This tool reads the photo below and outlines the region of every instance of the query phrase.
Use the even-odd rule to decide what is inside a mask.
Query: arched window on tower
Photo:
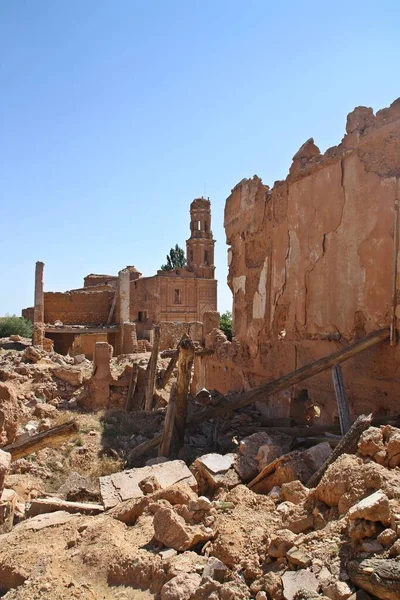
[[[206,249],[204,252],[204,264],[207,266],[209,266],[209,253]]]

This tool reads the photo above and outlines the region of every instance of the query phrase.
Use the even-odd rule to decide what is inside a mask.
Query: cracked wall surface
[[[271,190],[258,176],[240,181],[226,201],[224,222],[228,246],[229,284],[233,293],[234,341],[227,346],[211,368],[212,359],[205,357],[205,385],[225,391],[235,388],[251,388],[269,379],[273,379],[335,350],[351,340],[388,325],[391,306],[394,204],[400,196],[400,98],[388,108],[374,114],[371,108],[359,107],[348,115],[345,137],[340,144],[322,154],[311,137],[295,154],[287,180],[276,182]],[[351,360],[343,366],[348,394],[353,414],[368,410],[380,415],[395,410],[400,384],[398,378],[399,351],[383,344]],[[322,420],[331,421],[336,415],[331,375],[328,371],[303,384],[323,407]],[[275,402],[280,412],[283,403]]]

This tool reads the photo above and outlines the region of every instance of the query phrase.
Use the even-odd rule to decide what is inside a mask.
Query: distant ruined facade
[[[199,198],[192,202],[190,208],[190,236],[186,243],[187,249],[187,267],[169,271],[159,270],[155,276],[145,278],[134,266],[129,266],[119,272],[118,276],[99,274],[90,274],[84,278],[84,287],[66,292],[43,292],[43,263],[37,263],[35,286],[35,308],[23,309],[22,315],[34,321],[37,343],[45,336],[53,340],[56,351],[63,353],[83,353],[92,358],[94,345],[97,341],[108,341],[114,348],[116,354],[132,352],[137,346],[137,340],[151,340],[154,324],[161,324],[161,347],[167,347],[186,331],[190,332],[193,338],[201,341],[203,316],[205,311],[217,311],[217,282],[214,275],[214,241],[211,226],[211,205],[209,199]]]
[[[249,389],[282,376],[375,330],[389,326],[393,301],[393,273],[395,203],[400,199],[400,98],[389,107],[374,114],[372,108],[358,107],[347,118],[346,134],[341,143],[322,154],[311,138],[295,153],[288,177],[283,181],[277,181],[271,190],[258,176],[243,180],[235,186],[226,202],[224,223],[228,245],[229,285],[233,294],[234,339],[231,344],[216,330],[207,336],[206,345],[215,350],[212,356],[196,357],[196,387],[217,388],[221,391]],[[383,415],[398,412],[400,349],[385,343],[372,348],[342,364],[344,379],[352,416],[362,412]],[[269,399],[265,412],[274,418],[290,416],[293,397],[306,387],[309,397],[322,405],[321,421],[330,422],[336,419],[337,411],[331,374],[329,370]],[[397,274],[397,300],[396,315],[400,316],[400,281]]]

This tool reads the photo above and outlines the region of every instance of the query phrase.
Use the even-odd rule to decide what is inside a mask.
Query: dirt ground
[[[191,470],[193,482],[183,482],[164,487],[154,478],[146,478],[142,493],[93,516],[61,510],[30,516],[30,506],[37,497],[102,505],[103,499],[98,479],[133,466],[139,469],[158,453],[148,454],[132,465],[132,450],[161,431],[169,394],[158,398],[159,406],[150,414],[140,411],[127,413],[124,409],[131,365],[136,359],[144,371],[150,354],[113,358],[112,369],[115,386],[110,388],[110,407],[97,412],[84,411],[78,401],[92,372],[91,362],[30,349],[28,341],[23,349],[0,349],[0,440],[3,447],[72,419],[77,420],[80,431],[58,447],[48,447],[12,462],[6,473],[0,511],[0,527],[10,505],[14,509],[13,526],[0,535],[0,595],[7,600],[121,599],[202,600],[296,600],[376,598],[395,600],[400,594],[394,566],[389,586],[361,582],[349,565],[372,559],[390,566],[400,558],[400,430],[388,425],[368,428],[360,437],[357,454],[338,456],[314,488],[307,488],[307,478],[330,449],[328,442],[309,447],[295,446],[293,438],[284,434],[272,436],[259,430],[257,410],[251,409],[211,421],[188,432],[181,456]],[[203,455],[227,462],[227,468],[214,472],[203,465]],[[256,476],[263,477],[264,493],[255,492],[251,481]],[[167,363],[160,359],[158,369],[161,374]],[[196,399],[191,400],[191,410],[196,410]],[[4,494],[14,494],[10,502]],[[279,486],[267,484],[279,480]]]

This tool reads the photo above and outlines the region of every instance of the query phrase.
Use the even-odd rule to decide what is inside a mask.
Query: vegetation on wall
[[[0,317],[0,338],[4,337],[8,337],[11,335],[18,335],[29,338],[32,337],[33,330],[33,326],[31,322],[22,317],[18,317],[15,315],[7,315],[4,317]]]
[[[232,339],[232,313],[229,311],[224,312],[220,317],[220,329],[224,332],[230,342]]]
[[[186,266],[186,262],[185,253],[183,249],[176,243],[175,248],[171,248],[169,253],[166,258],[167,258],[167,263],[161,266],[161,270],[168,271],[173,270],[177,268],[181,268]]]

